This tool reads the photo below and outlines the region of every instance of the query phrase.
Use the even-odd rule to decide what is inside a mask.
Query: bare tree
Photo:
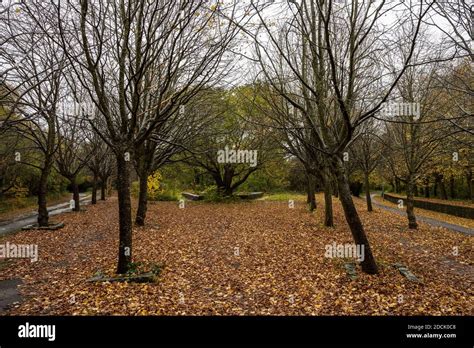
[[[345,4],[322,0],[311,1],[303,0],[298,2],[292,1],[287,11],[287,22],[280,26],[270,26],[264,14],[265,6],[253,3],[260,19],[257,31],[245,30],[255,39],[256,57],[267,82],[296,109],[300,110],[308,119],[304,126],[309,127],[316,140],[316,149],[324,155],[331,171],[336,174],[339,197],[355,243],[364,246],[366,256],[361,265],[366,273],[377,273],[377,266],[362,224],[351,197],[348,178],[344,163],[346,148],[351,142],[357,128],[373,116],[390,95],[410,63],[423,16],[432,4],[413,6],[390,2],[356,1]],[[410,30],[405,33],[404,44],[408,49],[408,54],[402,57],[394,78],[389,81],[378,74],[384,58],[383,53],[395,47],[389,47],[389,32],[380,23],[385,13],[398,6],[404,11],[403,21],[409,23]],[[260,34],[267,38],[266,43],[259,39]],[[401,25],[401,19],[393,25]]]
[[[465,0],[452,0],[448,1],[436,1],[426,20],[427,23],[437,28],[443,35],[443,39],[447,48],[444,50],[449,54],[453,54],[454,57],[469,57],[471,61],[474,61],[474,54],[472,50],[472,41],[474,37],[472,22],[472,4]],[[454,51],[450,50],[451,47]]]
[[[91,204],[97,204],[97,191],[100,183],[101,187],[101,199],[105,201],[105,194],[107,182],[113,168],[113,162],[110,158],[112,154],[107,144],[103,142],[99,135],[95,132],[91,130],[86,133],[87,139],[85,146],[86,150],[92,156],[86,161],[86,165],[93,177],[92,182],[92,191]]]
[[[370,190],[370,175],[375,169],[379,163],[382,157],[382,152],[383,146],[378,140],[376,131],[379,125],[375,122],[376,120],[371,119],[362,125],[359,130],[359,133],[355,140],[350,147],[350,154],[357,166],[364,174],[364,184],[365,188],[367,209],[369,212],[373,211]]]
[[[11,93],[11,89],[6,85],[0,83],[0,136],[2,140],[0,144],[0,197],[12,189],[18,181],[18,175],[19,173],[17,163],[15,160],[16,154],[19,150],[21,145],[21,138],[19,133],[15,129],[14,125],[18,118],[10,110],[16,99],[14,94]]]
[[[390,150],[390,155],[386,157],[390,162],[396,176],[406,184],[407,203],[406,208],[409,228],[417,229],[416,217],[414,213],[414,199],[416,183],[420,176],[426,169],[431,159],[439,154],[441,140],[448,135],[446,123],[436,117],[435,110],[443,107],[439,104],[440,96],[440,90],[436,88],[433,73],[438,67],[434,64],[430,66],[416,67],[410,68],[398,87],[402,101],[419,104],[419,114],[410,114],[391,115],[386,123],[388,138],[385,144]]]
[[[328,168],[328,164],[325,158],[321,152],[317,150],[316,139],[311,131],[311,127],[306,124],[309,118],[305,113],[295,108],[284,99],[279,93],[275,93],[265,85],[260,92],[260,96],[265,100],[268,107],[267,114],[280,137],[280,145],[290,154],[298,159],[304,166],[308,180],[308,185],[314,185],[314,179],[318,180],[322,185],[324,189],[325,214],[324,225],[331,228],[334,225],[332,203],[332,195],[333,193],[331,181],[332,177]],[[315,202],[311,202],[312,198],[310,196],[310,209],[315,206]],[[313,188],[309,187],[310,195],[314,196],[311,192]]]
[[[118,273],[126,273],[132,258],[132,224],[130,194],[130,162],[136,149],[146,142],[160,125],[170,118],[200,90],[218,76],[225,50],[236,33],[236,28],[222,18],[222,11],[232,16],[235,5],[231,4],[221,8],[209,8],[205,1],[184,1],[178,4],[170,0],[162,0],[151,2],[143,0],[130,1],[102,2],[83,0],[79,5],[71,1],[65,8],[58,7],[58,15],[63,18],[72,17],[69,21],[59,21],[63,50],[67,52],[79,82],[89,92],[89,96],[98,110],[98,114],[90,124],[114,152],[116,158],[120,229]]]
[[[147,207],[147,179],[153,172],[172,162],[172,158],[188,149],[196,137],[201,134],[209,126],[210,118],[201,108],[200,104],[195,102],[195,98],[199,99],[199,93],[185,105],[180,106],[178,111],[158,124],[149,139],[137,145],[135,149],[135,168],[139,177],[139,189],[138,206],[135,221],[135,225],[144,226],[145,222]],[[150,100],[151,104],[156,101]]]
[[[55,154],[58,147],[57,141],[58,107],[65,82],[63,72],[67,64],[65,57],[57,42],[51,38],[57,32],[57,28],[52,27],[42,28],[37,25],[37,21],[46,22],[51,15],[49,8],[43,8],[40,3],[18,3],[7,7],[0,13],[2,25],[0,31],[0,39],[2,43],[0,51],[0,58],[2,62],[2,75],[7,84],[12,87],[12,92],[18,96],[10,112],[21,116],[15,124],[16,129],[35,147],[30,149],[36,159],[30,161],[24,156],[20,162],[36,168],[40,171],[40,175],[38,191],[38,224],[43,227],[48,225],[47,197],[48,177],[53,167]]]
[[[87,134],[85,131],[85,120],[79,115],[80,109],[73,106],[77,103],[67,99],[62,103],[66,103],[65,107],[61,113],[57,125],[58,147],[55,158],[56,171],[69,180],[73,193],[74,207],[73,211],[80,211],[80,201],[79,188],[77,180],[78,176],[96,150],[87,146]]]

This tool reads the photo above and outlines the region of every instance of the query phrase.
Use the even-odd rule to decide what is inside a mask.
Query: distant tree
[[[38,187],[38,225],[47,226],[49,221],[47,207],[48,178],[53,168],[55,154],[58,148],[57,136],[58,118],[58,108],[65,82],[63,73],[67,65],[64,53],[56,40],[52,38],[57,32],[58,28],[52,26],[46,27],[40,27],[37,22],[48,22],[48,18],[51,14],[48,8],[42,8],[40,3],[20,3],[6,7],[0,13],[0,40],[2,44],[0,50],[0,58],[2,62],[2,75],[4,82],[10,86],[17,97],[15,102],[9,111],[19,116],[18,122],[15,122],[16,131],[32,146],[19,152],[22,157],[19,162],[36,168],[41,172]],[[29,160],[26,155],[30,156]]]
[[[376,123],[375,120],[370,120],[362,125],[357,136],[355,141],[351,144],[350,151],[351,156],[355,162],[357,167],[361,170],[364,176],[364,184],[365,188],[367,209],[369,212],[373,210],[370,192],[370,175],[375,169],[379,163],[382,157],[382,152],[383,146],[378,140],[377,133],[377,129],[380,123]]]
[[[206,170],[213,178],[220,193],[224,196],[229,196],[255,172],[262,169],[275,152],[272,130],[258,125],[264,116],[255,105],[254,101],[248,101],[248,96],[253,93],[251,85],[236,89],[213,94],[212,98],[207,100],[197,108],[210,115],[212,120],[191,145],[190,158],[187,163],[198,166]]]

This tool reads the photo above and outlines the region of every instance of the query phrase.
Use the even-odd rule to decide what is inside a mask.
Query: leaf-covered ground
[[[209,314],[236,315],[389,315],[473,315],[473,237],[420,223],[418,231],[407,230],[405,218],[380,209],[368,214],[363,203],[356,202],[380,266],[380,274],[375,276],[359,273],[356,280],[349,279],[344,268],[344,260],[325,258],[325,245],[332,243],[351,243],[352,239],[344,219],[338,200],[334,200],[336,228],[322,227],[322,197],[318,196],[318,211],[311,215],[303,202],[297,201],[294,209],[290,209],[287,202],[264,201],[223,204],[189,203],[181,210],[175,202],[150,203],[147,227],[134,229],[134,260],[166,264],[158,282],[150,284],[118,283],[89,283],[85,281],[99,271],[110,274],[114,273],[118,245],[117,202],[114,198],[87,208],[87,212],[64,214],[59,218],[67,224],[64,229],[56,231],[27,231],[1,238],[0,243],[38,244],[40,261],[32,263],[23,259],[4,261],[0,273],[0,280],[22,277],[21,293],[24,300],[3,313],[9,315],[29,314],[46,315],[205,315]],[[397,262],[406,265],[424,284],[409,282],[392,265]],[[456,248],[458,256],[452,254]]]

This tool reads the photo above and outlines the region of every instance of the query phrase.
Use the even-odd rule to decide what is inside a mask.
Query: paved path
[[[442,227],[458,232],[470,235],[474,235],[474,230],[469,228],[449,223],[431,218],[417,215],[417,220],[425,222],[434,226]],[[399,215],[406,216],[406,212],[400,209],[391,207],[378,203],[374,198],[375,194],[371,194],[373,204],[385,210],[393,212]]]
[[[32,212],[32,213],[15,218],[0,224],[0,236],[20,230],[23,227],[37,222],[37,212]],[[69,202],[58,204],[48,207],[49,216],[54,216],[66,212],[71,211]],[[91,195],[80,194],[80,200],[82,204],[86,204],[90,203]]]
[[[18,278],[12,279],[0,281],[0,313],[16,302],[20,302],[22,299],[17,286],[22,284],[22,280]]]

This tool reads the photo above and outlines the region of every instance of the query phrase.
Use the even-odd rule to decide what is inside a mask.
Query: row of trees
[[[47,180],[56,162],[59,172],[70,180],[74,188],[74,198],[79,198],[74,179],[87,164],[97,181],[105,172],[101,166],[109,163],[110,152],[114,158],[119,207],[120,232],[117,273],[126,273],[132,258],[132,225],[130,191],[130,177],[133,163],[141,182],[137,224],[144,224],[146,208],[146,178],[175,154],[186,149],[187,143],[206,121],[189,107],[200,92],[210,88],[229,72],[230,62],[227,52],[238,30],[226,17],[243,24],[246,18],[236,14],[242,12],[236,3],[212,5],[205,1],[176,1],[164,0],[151,2],[142,0],[128,1],[33,2],[13,3],[1,10],[2,31],[0,35],[2,65],[7,67],[2,73],[3,84],[9,90],[2,98],[10,98],[11,102],[2,123],[2,129],[14,129],[35,146],[36,161],[20,162],[35,166],[41,171],[38,195],[38,222],[41,226],[49,224],[46,206]],[[63,110],[70,103],[74,104],[73,111]]]
[[[368,206],[370,210],[369,175],[378,167],[387,166],[395,179],[406,182],[409,201],[407,211],[411,227],[416,227],[412,203],[414,185],[425,172],[423,165],[436,157],[442,140],[460,141],[470,151],[472,129],[467,120],[471,77],[470,65],[457,64],[459,59],[473,57],[469,45],[465,45],[464,31],[449,28],[453,18],[463,23],[466,13],[431,1],[415,3],[360,0],[343,3],[329,0],[301,0],[280,4],[264,1],[219,1],[125,0],[107,1],[83,0],[16,3],[0,9],[0,57],[2,64],[2,105],[5,105],[0,132],[9,135],[10,160],[16,152],[29,154],[17,162],[35,166],[40,173],[38,196],[39,225],[47,225],[46,196],[49,176],[55,170],[69,180],[79,210],[78,175],[87,167],[93,177],[93,202],[98,184],[115,173],[119,210],[119,243],[117,273],[126,273],[132,259],[132,240],[131,177],[135,171],[139,179],[139,196],[135,224],[143,225],[146,221],[148,176],[169,162],[180,161],[201,168],[211,175],[222,194],[230,195],[252,175],[276,158],[298,159],[304,168],[311,210],[316,207],[314,192],[317,186],[322,187],[325,197],[325,225],[333,226],[332,195],[338,196],[355,243],[366,247],[362,269],[368,273],[377,273],[377,266],[366,234],[351,196],[350,175],[355,167],[365,174]],[[420,103],[420,117],[387,118],[380,113],[387,101]],[[222,162],[215,153],[224,148],[256,151],[258,158],[255,164]],[[438,26],[437,15],[447,19],[446,27],[439,28],[445,34],[439,50],[430,49],[427,30]],[[456,73],[439,72],[445,61],[456,59]],[[229,88],[239,76],[245,81],[240,86]],[[7,161],[0,173],[11,170],[11,162]],[[20,145],[29,147],[19,152]]]
[[[472,78],[472,70],[470,64],[462,62],[452,70],[448,70],[439,63],[427,64],[420,68],[411,68],[399,85],[400,96],[405,100],[418,100],[420,105],[420,115],[402,115],[396,118],[377,117],[375,121],[366,123],[361,129],[361,133],[350,148],[350,157],[354,159],[351,171],[359,170],[363,175],[368,211],[372,211],[369,177],[372,172],[377,171],[385,182],[390,183],[395,192],[400,193],[403,185],[407,198],[407,214],[410,228],[416,228],[417,224],[413,208],[414,196],[421,195],[417,187],[423,188],[425,197],[429,198],[431,185],[435,197],[439,187],[440,197],[447,200],[447,192],[445,182],[448,177],[451,197],[456,199],[455,178],[459,181],[465,181],[465,185],[456,185],[467,189],[465,198],[472,200],[472,185],[473,149],[472,127],[469,123],[470,111],[470,100],[467,93],[463,95],[449,86],[457,76]],[[458,70],[463,70],[463,74],[459,74]]]
[[[264,77],[271,100],[269,114],[275,127],[281,130],[291,153],[296,156],[304,163],[309,175],[319,176],[324,182],[327,203],[330,196],[330,172],[335,179],[339,197],[348,224],[356,244],[365,246],[365,258],[361,265],[366,273],[377,273],[378,269],[369,241],[352,199],[347,170],[344,162],[346,149],[354,139],[360,126],[374,117],[384,102],[386,102],[411,63],[422,21],[429,7],[421,6],[402,9],[405,20],[397,24],[404,29],[403,46],[409,53],[403,56],[394,45],[390,45],[389,33],[379,24],[387,10],[384,3],[378,4],[367,1],[357,1],[340,7],[330,1],[302,1],[288,3],[289,18],[273,28],[263,16],[264,8],[253,7],[258,12],[259,26],[254,32],[246,31],[255,41],[255,59]],[[393,71],[393,76],[383,78],[387,61],[384,54],[388,49],[398,56],[398,66]],[[258,39],[262,31],[266,40]],[[326,215],[330,208],[327,204]]]
[[[460,158],[471,169],[472,129],[469,123],[472,75],[471,63],[473,57],[471,49],[466,43],[469,32],[469,12],[463,2],[448,5],[432,2],[413,4],[387,2],[357,1],[335,4],[331,1],[303,1],[290,1],[285,11],[277,13],[278,18],[287,15],[286,21],[269,22],[265,5],[253,9],[259,14],[255,31],[244,29],[254,42],[255,52],[251,58],[256,63],[262,83],[262,94],[266,96],[269,125],[280,131],[283,144],[287,151],[301,161],[307,172],[310,207],[314,207],[312,176],[319,180],[325,189],[325,224],[332,226],[331,192],[337,193],[356,244],[363,244],[367,253],[361,267],[368,273],[377,273],[377,267],[367,237],[352,200],[349,179],[352,167],[357,167],[364,172],[368,210],[372,210],[368,175],[384,162],[396,178],[406,183],[407,213],[410,228],[417,228],[413,205],[414,187],[428,162],[439,163],[440,155],[462,146],[465,151]],[[392,115],[383,112],[388,102],[411,105],[418,111]],[[433,48],[430,26],[435,26],[447,35],[437,48]],[[396,10],[399,15],[391,21],[383,17]],[[459,30],[457,23],[464,25],[464,30]],[[447,21],[440,25],[439,16]]]

